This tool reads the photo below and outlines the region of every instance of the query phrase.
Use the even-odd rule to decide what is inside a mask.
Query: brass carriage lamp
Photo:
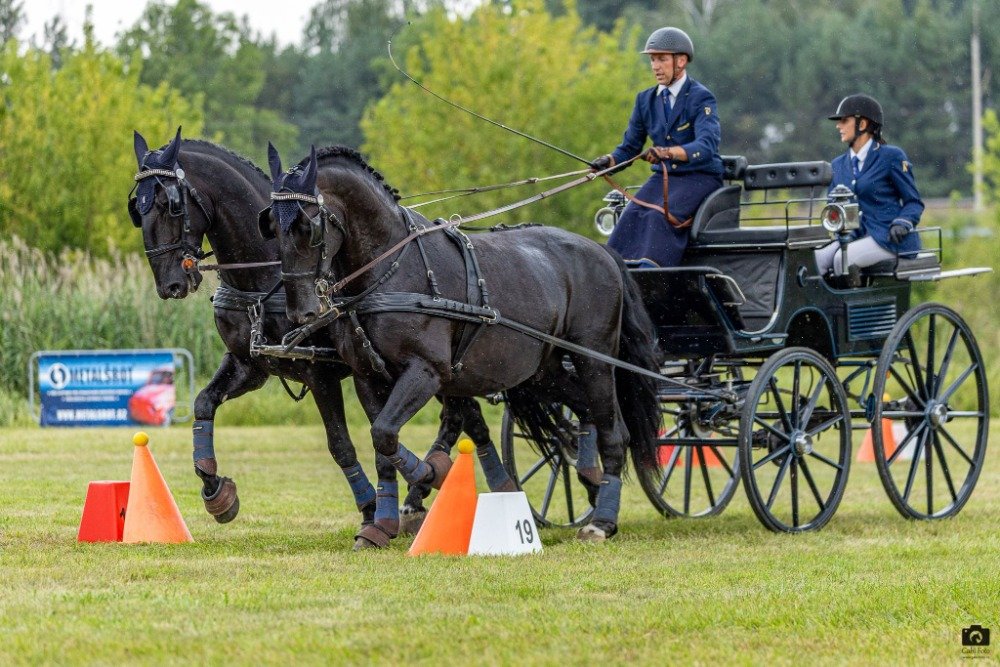
[[[859,224],[858,204],[854,200],[854,193],[846,186],[842,184],[835,187],[828,195],[828,203],[822,211],[821,216],[822,224],[829,232],[838,234],[850,232],[858,228]]]
[[[611,190],[603,199],[608,205],[598,210],[595,215],[595,224],[598,232],[605,236],[611,236],[622,210],[626,203],[626,198],[622,193],[616,190]]]
[[[850,240],[850,232],[860,227],[858,205],[854,197],[854,193],[846,186],[840,183],[828,195],[828,203],[821,212],[821,221],[824,228],[836,237],[840,244],[842,267],[842,273],[847,275],[849,264],[847,254],[847,247]]]

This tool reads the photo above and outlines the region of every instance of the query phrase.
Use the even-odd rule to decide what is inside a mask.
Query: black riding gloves
[[[909,221],[902,219],[896,219],[891,224],[889,230],[889,238],[893,244],[900,244],[906,236],[912,231],[913,225]]]
[[[597,171],[602,171],[615,165],[615,161],[612,155],[608,154],[593,159],[590,163],[591,168]]]

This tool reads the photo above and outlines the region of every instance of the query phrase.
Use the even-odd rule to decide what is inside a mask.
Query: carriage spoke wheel
[[[887,400],[874,400],[873,424],[883,424],[883,419],[900,426],[893,430],[901,435],[887,446],[881,428],[872,428],[876,464],[884,487],[892,503],[904,517],[924,520],[951,517],[961,510],[973,491],[983,465],[987,443],[989,402],[986,374],[979,348],[969,327],[957,313],[940,304],[926,303],[908,311],[894,327],[879,358],[872,397]]]
[[[709,403],[692,403],[662,408],[663,420],[657,442],[657,457],[654,465],[644,465],[635,460],[635,466],[641,487],[655,508],[668,518],[704,518],[720,514],[730,502],[739,484],[739,455],[736,447],[723,445],[723,439],[735,440],[739,420],[708,426],[701,417],[719,406]],[[719,439],[719,444],[689,444],[695,440]]]
[[[749,388],[742,416],[739,439],[740,469],[749,501],[760,522],[775,532],[801,532],[819,529],[830,520],[840,503],[849,473],[851,450],[850,414],[844,389],[830,363],[810,349],[793,347],[779,351],[764,362]]]
[[[542,527],[579,527],[587,524],[594,510],[589,501],[586,488],[578,481],[576,471],[577,441],[579,422],[567,408],[560,411],[563,417],[559,436],[544,443],[537,443],[530,434],[523,431],[505,410],[502,424],[501,447],[503,464],[519,489],[525,491],[536,523]]]

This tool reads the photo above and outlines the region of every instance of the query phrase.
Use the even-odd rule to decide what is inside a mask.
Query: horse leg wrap
[[[434,472],[429,463],[420,460],[411,452],[400,443],[396,453],[388,457],[389,461],[400,473],[407,482],[411,484],[416,484],[428,481]]]
[[[202,498],[207,511],[220,523],[227,523],[235,518],[239,510],[239,502],[236,485],[232,479],[221,476],[219,486],[212,495],[206,495],[202,489]]]
[[[477,455],[491,492],[509,492],[516,491],[516,486],[509,476],[502,463],[494,443],[491,441],[484,445],[477,447]]]
[[[215,459],[214,444],[214,422],[211,420],[196,420],[193,424],[193,459],[196,462],[202,459]]]
[[[600,489],[597,496],[597,502],[591,523],[602,522],[616,526],[619,512],[622,482],[620,477],[605,473],[602,478]]]
[[[360,510],[376,499],[376,493],[374,488],[366,476],[360,464],[356,464],[347,468],[342,468],[342,471],[345,476],[354,495],[355,501],[358,508]]]
[[[375,525],[391,538],[397,536],[399,529],[398,484],[393,482],[380,481],[376,495]]]
[[[578,447],[577,464],[577,474],[584,480],[594,486],[600,485],[602,480],[601,473],[598,463],[597,430],[595,424],[581,423],[577,443]]]

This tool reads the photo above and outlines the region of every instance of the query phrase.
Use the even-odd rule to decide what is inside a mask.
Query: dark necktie
[[[858,157],[856,156],[851,158],[853,173],[854,178],[858,177],[860,169],[859,166],[860,162]]]

